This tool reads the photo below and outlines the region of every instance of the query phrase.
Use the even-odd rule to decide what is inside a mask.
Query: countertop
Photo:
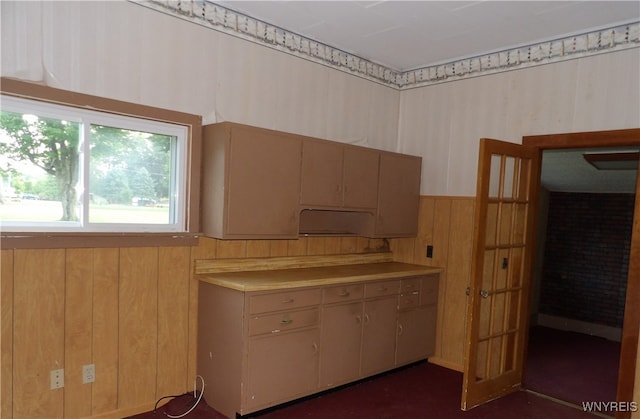
[[[442,268],[395,262],[379,262],[359,264],[271,270],[210,273],[196,275],[197,279],[203,282],[245,292],[285,289],[328,285],[385,279],[390,279],[418,275],[436,274],[442,272]]]

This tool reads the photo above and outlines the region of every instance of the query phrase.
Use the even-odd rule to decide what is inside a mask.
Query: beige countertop
[[[200,274],[196,276],[200,281],[240,291],[259,291],[328,285],[385,279],[390,279],[418,275],[436,274],[442,272],[442,268],[403,263],[395,262],[379,262],[373,263],[332,266],[252,271],[210,273]]]

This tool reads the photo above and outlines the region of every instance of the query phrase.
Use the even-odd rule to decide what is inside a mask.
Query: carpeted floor
[[[597,401],[607,402],[616,400],[617,383],[619,363],[620,343],[593,336],[543,327],[532,327],[530,333],[524,384],[525,388],[581,406],[582,402]]]
[[[478,419],[581,419],[595,418],[590,414],[549,400],[524,391],[515,393],[465,412],[460,410],[462,374],[458,372],[430,364],[425,362],[348,386],[344,388],[249,416],[258,419],[397,419],[455,419],[459,418]],[[139,415],[131,418],[141,419],[166,418],[164,412],[174,415],[185,411],[193,400],[192,393],[161,408],[157,412]],[[190,419],[220,419],[224,417],[203,402],[197,409],[186,417]]]
[[[466,412],[460,410],[462,378],[461,373],[424,362],[400,370],[385,374],[348,386],[248,416],[257,419],[400,419],[513,419],[564,419],[595,418],[579,409],[559,403],[526,391],[521,391],[493,401]],[[530,333],[526,374],[524,384],[527,389],[581,406],[583,401],[615,401],[620,344],[596,337],[535,326]],[[157,412],[151,412],[131,417],[137,419],[167,418],[167,415],[177,416],[189,409],[195,400],[193,394],[186,394],[159,408]],[[206,404],[206,391],[203,401],[185,419],[224,419],[222,415]]]

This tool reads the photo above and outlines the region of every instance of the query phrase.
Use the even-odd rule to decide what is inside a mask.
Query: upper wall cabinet
[[[303,208],[349,209],[375,209],[377,205],[378,191],[379,152],[376,150],[329,141],[306,139],[303,142],[300,203]]]
[[[375,226],[375,237],[413,237],[417,235],[421,170],[422,159],[419,157],[394,153],[381,153],[380,160],[380,170],[377,212]]]
[[[417,235],[421,158],[407,155],[307,137],[227,122],[204,126],[201,207],[202,232],[208,236],[223,239],[291,239],[304,235],[355,235],[374,238],[409,237]]]
[[[225,239],[274,238],[298,238],[299,213],[298,206],[300,186],[301,139],[294,135],[232,123],[225,122],[204,127],[202,187],[202,217],[203,233],[208,236]]]

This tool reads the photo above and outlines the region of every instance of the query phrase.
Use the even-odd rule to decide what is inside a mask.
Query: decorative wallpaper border
[[[640,47],[640,21],[564,38],[464,59],[446,63],[402,72],[359,57],[349,53],[237,12],[207,0],[128,0],[135,3],[211,29],[225,33],[355,75],[397,89],[402,90],[540,65],[609,52]]]

